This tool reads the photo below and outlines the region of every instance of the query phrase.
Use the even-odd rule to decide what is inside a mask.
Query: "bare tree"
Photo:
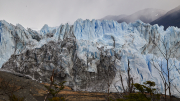
[[[130,67],[130,62],[128,58],[128,62],[127,75],[127,86],[125,89],[123,82],[123,80],[122,71],[119,71],[120,75],[119,74],[121,83],[124,93],[132,93],[133,91],[133,84],[132,86],[133,82],[133,78],[130,73],[131,68]],[[114,43],[113,42],[114,49],[115,47],[115,42],[116,44],[115,39],[112,35],[111,37]],[[115,57],[118,58],[116,51],[115,53]],[[133,37],[132,43],[134,40],[134,38],[131,34],[132,39]],[[120,59],[121,61],[121,56]]]
[[[124,84],[123,80],[124,82],[123,77],[123,72],[121,71],[119,71],[120,74],[119,75],[121,84],[123,91],[125,94],[126,95],[134,92],[133,89],[133,85],[132,85],[134,82],[134,78],[130,73],[131,69],[130,66],[130,62],[128,58],[128,67],[126,73],[127,71],[127,85],[125,88]]]
[[[158,68],[157,67],[154,63],[155,61],[152,59],[154,67],[158,70],[163,82],[165,87],[164,86],[165,92],[165,100],[166,98],[166,91],[168,90],[170,98],[170,101],[172,101],[171,90],[172,82],[174,79],[170,74],[173,69],[175,68],[170,61],[171,58],[176,58],[175,54],[176,54],[180,47],[180,42],[178,40],[171,40],[171,38],[168,40],[164,39],[163,41],[160,37],[160,33],[158,37],[157,38],[154,34],[154,37],[151,36],[152,42],[155,48],[156,46],[157,48],[157,49],[166,61],[166,65],[167,63],[166,67],[167,73],[165,72],[165,68],[162,68],[162,64],[159,64],[160,69]],[[174,34],[177,35],[177,34],[174,29]],[[159,39],[159,43],[158,45],[158,41]],[[167,76],[167,81],[166,79]],[[153,33],[155,34],[157,33]],[[176,35],[175,38],[176,39]],[[171,42],[172,41],[174,42]]]
[[[134,83],[133,78],[130,73],[131,68],[130,67],[130,62],[128,58],[128,67],[127,72],[128,76],[127,74],[128,78],[127,80],[128,88],[127,86],[128,93],[132,93],[133,91],[133,85],[132,84]]]
[[[45,101],[46,101],[47,98],[50,93],[50,90],[53,84],[54,80],[54,70],[53,68],[52,74],[50,78],[51,82],[49,87],[48,92],[45,97],[44,100]]]
[[[104,67],[103,65],[105,76],[105,80],[107,84],[107,91],[108,95],[107,98],[108,96],[107,100],[109,101],[110,99],[109,100],[110,92],[110,88],[113,81],[114,76],[115,77],[114,73],[115,75],[115,68],[113,60],[112,62],[112,57],[111,56],[107,56],[107,52],[106,50],[106,55],[104,57],[104,62],[103,60]]]
[[[111,55],[108,55],[108,54],[110,50],[105,50],[104,51],[104,47],[100,47],[102,48],[97,48],[100,52],[100,63],[98,68],[98,72],[102,74],[103,75],[103,79],[105,83],[107,86],[107,95],[106,97],[107,101],[111,100],[110,99],[109,96],[110,98],[110,88],[113,81],[113,79],[115,76],[115,69],[116,71],[115,66],[115,59],[113,60]],[[102,90],[105,90],[103,89],[104,87],[102,86]],[[113,49],[111,50],[112,52],[113,50]],[[99,76],[98,77],[99,79]]]
[[[162,67],[162,61],[161,59],[161,64],[159,64],[157,65],[161,68],[160,69],[158,68],[154,61],[156,60],[152,60],[153,66],[157,69],[160,76],[163,82],[164,86],[164,91],[165,97],[165,101],[167,100],[167,95],[166,97],[167,94],[166,93],[168,88],[168,84],[166,80],[164,73],[165,75],[165,73]]]

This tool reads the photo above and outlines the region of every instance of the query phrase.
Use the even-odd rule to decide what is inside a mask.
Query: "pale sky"
[[[0,0],[0,20],[5,20],[10,23],[14,24],[14,25],[18,23],[25,27],[25,28],[40,29],[42,28],[44,24],[47,24],[52,27],[67,23],[68,21],[71,25],[72,24],[79,18],[84,19],[91,19],[89,20],[95,19],[99,19],[108,15],[110,15],[131,14],[143,9],[148,8],[152,8],[161,9],[167,11],[168,11],[180,5],[180,0]]]

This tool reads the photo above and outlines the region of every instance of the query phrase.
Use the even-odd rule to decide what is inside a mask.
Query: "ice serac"
[[[7,60],[8,62],[8,60],[12,54],[19,54],[25,51],[27,47],[28,48],[31,45],[37,41],[33,40],[31,35],[22,25],[18,24],[15,26],[11,24],[10,24],[4,20],[1,20],[0,23],[0,61],[1,59],[0,64],[0,68]]]
[[[46,24],[45,24],[40,31],[40,35],[44,37],[48,36],[52,37],[56,31],[56,27],[50,27]]]
[[[162,67],[164,68],[165,72],[167,72],[166,67],[167,65],[161,54],[158,49],[165,51],[161,42],[162,41],[166,42],[168,48],[169,47],[176,46],[175,42],[180,40],[180,29],[175,27],[170,27],[165,31],[163,26],[146,24],[139,20],[133,23],[128,24],[126,23],[119,23],[115,21],[111,21],[105,20],[101,21],[95,20],[86,20],[78,19],[73,25],[65,24],[55,28],[50,28],[46,25],[42,28],[40,38],[42,38],[38,41],[34,41],[36,44],[33,49],[25,51],[24,53],[18,55],[12,55],[10,59],[3,65],[2,69],[8,69],[33,76],[35,79],[40,80],[46,82],[51,74],[52,69],[56,69],[58,71],[63,71],[55,79],[61,78],[62,81],[65,80],[67,85],[71,86],[75,90],[102,91],[106,92],[108,87],[107,78],[109,78],[111,83],[111,91],[116,93],[118,87],[118,90],[122,90],[121,84],[119,78],[120,70],[123,74],[124,85],[127,85],[127,76],[128,60],[130,61],[131,75],[135,78],[135,82],[142,83],[148,80],[155,81],[161,92],[164,92],[163,82],[157,70],[154,66],[160,68],[157,63],[163,63]],[[174,68],[171,73],[171,79],[177,78],[173,80],[173,85],[180,89],[180,85],[178,83],[180,80],[178,70]],[[175,58],[169,59],[169,64],[172,64],[178,68],[180,68],[179,62],[180,60],[180,50],[177,50]],[[37,40],[36,36],[39,36],[33,31],[28,30],[27,35],[29,35],[36,40]],[[173,95],[178,96],[178,93],[172,85]],[[21,58],[22,58],[26,61],[32,60],[32,65],[29,64],[22,61]],[[3,39],[5,32],[0,33],[2,43]],[[6,36],[9,35],[9,41],[12,34],[6,34]],[[13,26],[9,26],[8,29],[14,28]],[[4,27],[0,27],[4,29],[0,32],[5,31]],[[8,59],[12,53],[13,54],[14,50],[9,55]],[[23,64],[20,68],[18,64]],[[155,63],[154,65],[152,60],[153,58]],[[22,27],[19,31],[23,31]],[[14,41],[12,41],[12,45],[14,45]],[[17,65],[13,65],[15,61]],[[111,73],[108,77],[107,73]],[[26,31],[24,33],[23,35],[26,35]]]

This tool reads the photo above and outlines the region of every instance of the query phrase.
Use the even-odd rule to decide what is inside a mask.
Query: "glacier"
[[[78,51],[78,56],[85,61],[86,61],[86,52],[88,49],[89,56],[89,57],[93,57],[92,54],[99,54],[99,53],[96,47],[100,47],[99,48],[103,46],[105,50],[110,49],[117,51],[121,50],[122,58],[122,59],[118,61],[123,63],[118,63],[116,64],[116,68],[121,69],[125,71],[127,70],[127,61],[129,58],[130,62],[130,66],[132,69],[131,74],[135,76],[136,78],[136,82],[142,83],[148,80],[151,80],[156,82],[157,86],[161,87],[160,90],[163,91],[163,84],[160,76],[158,72],[154,66],[152,62],[153,62],[152,59],[158,63],[162,61],[164,70],[167,74],[166,64],[167,65],[166,61],[162,58],[162,54],[158,51],[157,47],[153,47],[153,45],[152,41],[156,41],[163,52],[165,50],[160,42],[162,40],[168,43],[168,47],[174,46],[173,42],[175,41],[179,41],[180,29],[176,27],[170,27],[166,30],[165,31],[163,26],[154,25],[152,26],[148,24],[146,24],[140,21],[136,21],[135,23],[125,24],[127,23],[120,23],[120,24],[115,21],[109,21],[105,20],[101,22],[97,20],[93,20],[91,21],[78,19],[74,24],[74,34],[78,40],[86,40],[86,42],[81,43],[77,46],[81,46]],[[179,74],[178,70],[175,68],[172,70],[170,74],[172,76],[171,80],[172,79],[176,78],[173,82],[175,86],[179,86]],[[179,48],[178,50],[175,57],[171,59],[169,64],[173,64],[174,67],[176,66],[179,70]],[[113,41],[111,37],[112,35],[115,39],[115,49],[113,49]],[[175,95],[179,97],[179,92],[175,90],[176,88],[173,89]],[[118,80],[119,78],[117,73],[116,78],[115,76],[114,82]],[[93,65],[88,68],[92,68],[93,68],[95,73],[96,68],[94,69]],[[145,45],[147,49],[143,50],[143,48]],[[155,64],[160,70],[159,64],[158,66],[155,62]],[[110,55],[113,56],[113,55],[110,51]],[[153,37],[157,37],[155,39],[151,38]],[[93,72],[91,69],[91,72]],[[123,83],[126,84],[126,82]],[[126,79],[128,78],[123,78]],[[119,83],[120,85],[120,80]]]
[[[111,86],[111,92],[117,92],[116,87],[120,91],[122,90],[119,74],[121,72],[123,72],[123,78],[125,86],[127,85],[127,77],[128,59],[130,62],[131,74],[134,78],[135,82],[142,83],[148,80],[154,81],[159,89],[160,92],[164,93],[164,87],[163,82],[160,75],[156,68],[160,68],[158,64],[162,63],[162,67],[166,73],[167,72],[166,68],[167,64],[163,56],[159,50],[159,47],[164,53],[165,50],[161,41],[167,42],[166,43],[169,48],[174,46],[176,42],[180,41],[180,28],[174,27],[170,27],[165,30],[163,26],[154,25],[146,24],[139,20],[133,23],[126,24],[125,22],[121,23],[111,20],[105,20],[101,21],[97,20],[87,20],[77,19],[73,25],[65,24],[58,27],[50,27],[45,24],[39,33],[30,29],[26,30],[24,27],[19,24],[15,26],[4,21],[0,21],[0,62],[0,66],[4,66],[3,69],[6,69],[7,61],[12,61],[11,55],[25,54],[29,50],[34,50],[42,47],[46,47],[45,44],[49,47],[53,47],[52,43],[48,46],[49,42],[55,42],[56,44],[53,48],[60,47],[56,49],[58,56],[63,61],[59,61],[57,65],[59,68],[62,67],[64,68],[64,72],[67,76],[65,80],[68,81],[66,85],[72,85],[75,90],[81,89],[82,90],[86,89],[79,87],[83,83],[83,74],[78,74],[79,78],[72,73],[73,69],[77,70],[82,68],[86,71],[92,74],[93,73],[98,74],[101,61],[103,55],[106,60],[109,56],[112,63],[115,69],[113,73],[112,81]],[[172,95],[180,97],[180,95],[176,89],[178,87],[180,91],[180,76],[179,72],[180,66],[180,50],[178,49],[175,56],[172,56],[169,60],[169,65],[177,68],[173,68],[170,73],[173,85],[172,86]],[[39,67],[43,67],[47,70],[51,70],[56,67],[55,64],[49,64],[49,66],[45,66],[44,61]],[[80,64],[75,67],[75,60],[80,61]],[[88,91],[93,91],[94,87],[87,87]],[[52,54],[50,49],[48,52],[50,58]],[[105,88],[99,91],[107,91]],[[44,74],[41,72],[37,72],[41,75]],[[64,43],[66,47],[62,47]],[[103,67],[106,67],[107,63],[103,63],[106,65]],[[40,71],[37,67],[36,71]],[[95,76],[91,78],[92,80]],[[38,60],[41,61],[42,59]]]
[[[1,41],[0,48],[1,48],[0,53],[1,57],[0,55],[1,63],[0,61],[0,66],[2,66],[2,64],[8,60],[12,54],[16,54],[20,53],[23,49],[25,45],[30,37],[29,33],[27,33],[27,31],[19,24],[18,24],[15,26],[6,22],[7,21],[3,20],[1,21],[0,22],[0,30],[1,38],[0,36]]]

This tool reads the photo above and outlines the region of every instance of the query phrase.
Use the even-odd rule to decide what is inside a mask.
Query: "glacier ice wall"
[[[10,24],[4,20],[1,20],[0,23],[0,61],[1,59],[0,63],[0,67],[10,58],[12,54],[19,54],[25,51],[27,50],[25,49],[31,48],[38,43],[37,40],[32,39],[33,33],[30,34],[22,25],[18,24],[15,26],[11,24]]]
[[[164,88],[163,82],[157,70],[154,66],[160,69],[158,63],[162,65],[166,73],[166,62],[161,53],[158,49],[159,48],[164,52],[165,50],[161,41],[166,41],[167,47],[171,48],[174,44],[180,40],[180,29],[176,27],[170,27],[164,31],[164,26],[152,25],[148,24],[138,21],[129,24],[125,23],[118,23],[115,21],[111,21],[105,20],[101,21],[95,20],[86,20],[78,19],[73,25],[65,24],[58,27],[50,27],[46,25],[42,28],[39,35],[35,32],[31,30],[26,30],[20,25],[13,26],[4,21],[0,22],[0,37],[1,48],[0,53],[2,61],[0,65],[7,61],[14,52],[15,49],[11,47],[18,46],[18,51],[23,51],[21,50],[26,49],[22,47],[31,48],[39,48],[48,42],[52,41],[57,42],[66,40],[71,39],[76,40],[76,52],[77,56],[83,64],[87,64],[86,71],[93,73],[98,73],[97,69],[100,62],[101,54],[112,57],[111,59],[113,60],[116,68],[116,72],[111,87],[111,91],[116,91],[115,87],[121,89],[119,77],[119,71],[124,71],[124,83],[126,86],[127,73],[126,73],[128,65],[127,61],[130,60],[131,74],[135,77],[135,82],[142,83],[145,81],[150,80],[155,81],[161,92],[163,92]],[[174,78],[172,87],[174,95],[178,96],[178,94],[174,87],[175,86],[180,89],[179,81],[180,81],[178,70],[176,70],[180,68],[180,58],[179,48],[176,53],[175,58],[170,59],[168,64],[178,68],[173,68],[170,74],[173,80]],[[66,73],[70,73],[68,74],[71,75],[70,71],[73,67],[73,61],[70,56],[66,54],[62,54],[64,63],[60,66],[66,68]],[[15,42],[14,38],[12,39],[14,35],[18,36],[20,40],[26,40]],[[26,46],[23,42],[29,43],[30,39],[34,46]],[[66,53],[68,49],[64,48],[62,52]],[[116,53],[120,57],[114,57]],[[79,82],[78,79],[74,81]],[[68,44],[73,44],[71,43],[65,43]],[[151,60],[154,59],[154,62]],[[87,56],[89,59],[88,61]],[[18,54],[18,52],[15,53]]]
[[[164,86],[158,71],[156,68],[161,69],[157,63],[163,63],[162,67],[167,74],[166,64],[167,66],[166,61],[159,50],[159,48],[164,52],[166,51],[163,45],[162,41],[167,44],[168,49],[174,48],[176,42],[180,41],[180,29],[176,27],[170,27],[165,31],[163,26],[146,24],[140,21],[136,21],[135,23],[125,24],[127,23],[118,23],[115,21],[111,21],[103,20],[105,21],[91,20],[93,21],[88,20],[84,20],[78,19],[74,24],[74,34],[78,42],[78,54],[79,58],[87,62],[86,56],[88,52],[88,58],[98,58],[93,60],[97,62],[100,52],[98,49],[103,47],[104,51],[110,49],[109,54],[111,56],[115,55],[111,50],[115,50],[117,53],[121,50],[120,54],[122,55],[121,61],[117,59],[116,66],[117,70],[120,69],[126,71],[127,69],[127,60],[130,59],[130,66],[132,69],[131,74],[136,78],[136,82],[142,83],[148,80],[155,81],[161,92],[164,90]],[[179,55],[180,50],[178,49],[174,57],[176,57],[169,60],[169,66],[171,65],[173,69],[171,70],[170,74],[173,81],[172,89],[174,95],[178,96],[178,92],[175,87],[180,88],[179,82],[180,78],[179,77],[180,75],[177,69],[180,69],[179,59]],[[95,62],[89,63],[88,71],[92,72],[96,72],[97,68],[96,67]],[[119,77],[117,72],[116,78],[115,76],[114,82],[118,81]],[[113,42],[112,36],[115,40],[115,47],[113,46]],[[118,85],[120,87],[120,81]],[[112,87],[113,90],[113,84]],[[167,76],[166,79],[167,81]],[[128,78],[123,78],[126,79]]]
[[[125,23],[118,23],[115,21],[111,21],[105,20],[101,21],[95,20],[89,21],[91,20],[85,20],[79,19],[72,25],[67,25],[69,24],[61,25],[55,29],[56,31],[53,37],[54,41],[63,40],[67,37],[75,36],[77,45],[77,54],[78,58],[82,60],[85,64],[87,63],[88,65],[86,70],[89,72],[93,72],[97,73],[97,64],[100,58],[100,50],[107,51],[109,52],[105,55],[114,56],[115,52],[122,56],[121,60],[117,58],[115,64],[117,69],[116,76],[113,82],[117,84],[116,86],[120,86],[120,82],[116,83],[119,81],[118,70],[125,71],[124,76],[125,75],[124,79],[126,79],[127,61],[129,58],[130,62],[130,66],[132,69],[131,74],[136,78],[136,82],[142,83],[145,81],[150,80],[155,81],[162,93],[163,89],[163,85],[164,86],[158,71],[154,66],[160,69],[159,65],[157,63],[163,63],[163,67],[166,73],[167,72],[165,59],[161,58],[163,57],[161,53],[158,48],[159,47],[164,53],[165,50],[161,41],[165,41],[168,47],[174,46],[176,42],[180,40],[179,35],[180,37],[180,29],[176,27],[170,27],[164,31],[164,26],[152,25],[148,24],[138,21],[129,24]],[[180,87],[178,83],[179,81],[179,75],[178,71],[175,67],[171,72],[172,78],[170,79],[177,78],[173,80],[173,84],[172,88],[175,86]],[[172,64],[178,68],[180,68],[179,63],[179,55],[180,49],[177,50],[175,58],[171,59],[169,64]],[[113,41],[112,37],[115,39],[115,46]],[[173,90],[175,95],[178,91]],[[86,60],[88,55],[88,57],[91,61]],[[112,86],[112,91],[116,89]],[[50,30],[48,28],[44,30]],[[152,58],[154,61],[153,63]]]

